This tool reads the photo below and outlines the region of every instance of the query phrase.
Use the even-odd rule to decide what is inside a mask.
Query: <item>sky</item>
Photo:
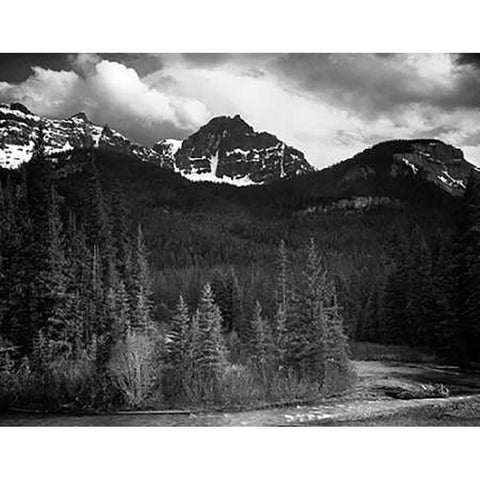
[[[183,139],[215,116],[239,114],[258,131],[268,131],[290,145],[303,151],[310,163],[320,168],[345,159],[378,142],[392,139],[437,138],[461,148],[468,160],[480,165],[480,54],[339,54],[261,53],[117,54],[87,53],[23,54],[0,54],[0,102],[21,102],[36,113],[52,118],[60,118],[84,111],[92,122],[103,125],[107,123],[133,140],[148,146],[163,138]]]

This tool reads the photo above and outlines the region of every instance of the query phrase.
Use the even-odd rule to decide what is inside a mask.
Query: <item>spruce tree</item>
[[[322,313],[327,303],[330,292],[330,286],[327,281],[326,272],[322,267],[313,238],[307,246],[305,266],[303,270],[298,296],[296,321],[291,323],[288,333],[288,344],[290,363],[301,375],[318,382],[322,381],[324,373],[324,343],[325,327]]]
[[[189,338],[191,323],[189,312],[182,295],[180,295],[178,301],[170,326],[168,349],[169,362],[176,370],[181,377],[184,377],[189,351]]]
[[[136,241],[133,256],[133,266],[131,300],[131,307],[132,317],[131,321],[132,327],[140,331],[147,332],[152,326],[152,313],[151,284],[149,267],[147,257],[147,252],[142,230],[140,225],[138,225]]]
[[[324,374],[322,386],[325,393],[332,393],[344,390],[349,387],[353,379],[353,372],[350,360],[350,351],[348,343],[348,338],[344,331],[343,322],[334,287],[332,285],[324,305],[322,305],[321,317],[323,317],[322,323],[324,327]]]
[[[213,294],[210,284],[207,283],[202,290],[197,311],[198,331],[198,335],[196,343],[196,349],[195,368],[198,381],[202,386],[203,393],[205,399],[210,400],[217,398],[220,393],[220,382],[226,366],[226,351],[221,331],[222,319],[220,311],[214,301]]]
[[[261,303],[257,300],[252,322],[252,327],[253,335],[251,349],[254,366],[259,371],[263,378],[265,378],[270,359],[270,344],[268,328],[263,317]]]
[[[274,293],[275,303],[274,328],[276,352],[277,362],[279,367],[285,367],[287,359],[287,346],[289,343],[287,336],[288,331],[294,321],[292,313],[293,296],[291,282],[290,268],[287,250],[284,240],[282,238],[277,251],[275,261]]]

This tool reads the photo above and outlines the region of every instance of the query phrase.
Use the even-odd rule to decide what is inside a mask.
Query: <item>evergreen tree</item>
[[[198,335],[195,348],[196,354],[195,362],[196,376],[198,381],[202,386],[203,394],[204,398],[208,399],[217,398],[220,393],[220,382],[226,366],[226,351],[223,338],[221,332],[222,319],[220,311],[214,301],[212,289],[208,283],[203,288],[200,298],[197,312],[198,330]]]
[[[288,354],[290,363],[301,375],[318,382],[322,381],[324,373],[324,343],[325,327],[322,313],[329,296],[330,288],[326,278],[326,272],[321,266],[315,243],[312,238],[307,248],[306,255],[306,261],[299,288],[295,321],[290,323],[288,330]]]
[[[292,318],[292,294],[288,255],[284,240],[282,239],[279,245],[276,256],[275,261],[274,295],[275,301],[275,314],[274,321],[275,341],[277,357],[277,361],[280,367],[284,366],[286,362],[287,348],[288,341],[287,334],[291,324],[295,323]]]
[[[348,339],[344,331],[343,321],[341,315],[334,286],[329,291],[329,299],[327,296],[325,304],[322,307],[321,316],[323,317],[324,333],[324,365],[323,392],[330,393],[341,391],[350,386],[353,376],[353,372],[349,357],[350,357],[350,351],[348,343]]]
[[[86,164],[87,182],[85,196],[82,203],[82,208],[84,216],[84,224],[88,247],[92,248],[95,246],[100,247],[111,254],[111,239],[108,216],[108,212],[92,151],[89,160]]]
[[[173,366],[180,377],[184,377],[187,366],[189,351],[189,338],[191,323],[189,312],[182,295],[180,295],[178,301],[172,320],[169,333],[169,342],[168,347],[169,363]]]
[[[141,226],[138,225],[133,264],[132,287],[131,297],[132,327],[140,331],[146,332],[152,325],[152,312],[151,285],[149,268],[147,258],[147,253],[142,231]]]
[[[257,300],[253,317],[252,324],[253,337],[251,346],[252,358],[255,367],[256,367],[263,377],[265,377],[267,368],[270,360],[270,350],[271,344],[270,344],[268,328],[262,314],[262,308],[260,302]]]

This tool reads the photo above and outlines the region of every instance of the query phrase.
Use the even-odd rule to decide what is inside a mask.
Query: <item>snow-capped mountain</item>
[[[21,104],[17,103],[10,104],[0,104],[0,166],[6,168],[17,168],[21,163],[30,160],[35,140],[41,124],[43,127],[44,137],[47,155],[53,156],[79,148],[85,148],[91,146],[132,154],[143,160],[164,164],[163,157],[153,149],[136,144],[120,133],[110,128],[106,125],[102,127],[92,123],[83,112],[64,119],[51,119],[37,115]]]
[[[223,116],[214,118],[182,142],[180,147],[174,155],[175,163],[175,169],[187,178],[193,181],[208,181],[229,183],[237,185],[246,185],[266,183],[283,178],[287,178],[314,170],[306,160],[303,153],[287,145],[275,136],[266,132],[257,132],[238,115],[231,117]]]
[[[20,103],[0,104],[0,167],[15,168],[31,158],[35,140],[42,124],[47,154],[53,157],[60,154],[67,154],[77,148],[95,147],[134,155],[140,159],[170,168],[192,181],[207,181],[229,183],[237,186],[267,183],[274,180],[291,177],[306,172],[313,171],[313,167],[306,161],[303,153],[287,145],[275,136],[265,132],[258,133],[239,116],[231,117],[217,117],[184,140],[168,139],[160,140],[151,148],[133,142],[125,136],[106,125],[102,127],[91,122],[83,112],[64,119],[51,119],[37,115]]]

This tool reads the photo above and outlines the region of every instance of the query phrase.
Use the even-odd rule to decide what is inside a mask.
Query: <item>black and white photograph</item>
[[[2,54],[0,91],[1,167],[1,408],[0,424],[57,425],[480,425],[480,112],[469,104],[480,91],[480,54],[74,54]]]
[[[306,432],[309,447],[296,446],[306,454],[317,440],[338,445],[345,441],[365,444],[398,435],[405,450],[391,444],[399,462],[407,466],[415,454],[407,452],[409,439],[424,432],[469,432],[473,441],[480,425],[480,45],[422,52],[410,44],[400,51],[374,37],[373,47],[360,52],[312,44],[313,52],[289,46],[288,28],[277,47],[229,49],[208,27],[218,48],[195,48],[195,40],[179,41],[177,50],[159,41],[124,49],[125,42],[62,44],[65,28],[51,32],[59,48],[40,49],[32,35],[23,40],[20,49],[0,47],[0,437],[29,442],[20,450],[26,459],[43,432],[56,432],[55,441],[82,436],[81,445],[72,446],[79,463],[89,464],[88,438],[111,433],[111,438],[148,438],[149,448],[170,436],[208,445],[212,434],[231,452],[225,476],[236,462],[248,465],[250,439],[274,428],[283,444],[297,442]],[[81,29],[88,36],[88,23],[78,23],[71,36]],[[355,457],[374,462],[376,444],[371,443],[372,455]],[[344,459],[358,451],[345,442]],[[244,33],[262,24],[242,22]],[[109,36],[110,23],[103,23],[102,40]],[[215,463],[213,442],[205,461]],[[193,458],[186,448],[181,461]]]

